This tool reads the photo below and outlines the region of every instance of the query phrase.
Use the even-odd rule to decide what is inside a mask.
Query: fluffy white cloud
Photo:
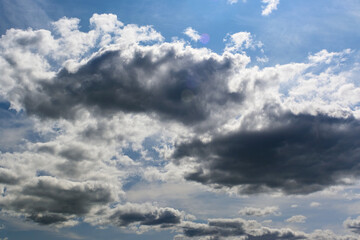
[[[224,51],[233,52],[242,51],[249,48],[253,49],[257,48],[261,48],[263,44],[259,41],[254,41],[252,36],[250,32],[239,32],[231,35],[227,35],[227,37],[223,39],[227,43],[225,48]]]

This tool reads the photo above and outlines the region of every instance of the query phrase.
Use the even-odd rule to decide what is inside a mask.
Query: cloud
[[[8,169],[2,168],[0,168],[0,183],[6,184],[10,184],[10,185],[18,183],[19,179],[20,178],[13,173],[13,172]]]
[[[158,225],[163,228],[168,226],[172,226],[180,223],[183,217],[181,212],[172,208],[159,208],[148,205],[128,204],[123,206],[119,206],[116,208],[111,210],[111,214],[109,218],[112,224],[119,226],[127,226],[134,223],[147,226],[153,226]]]
[[[275,10],[276,10],[278,5],[280,2],[280,0],[263,0],[261,1],[265,4],[268,4],[264,7],[263,8],[262,15],[265,16],[269,15],[270,14]]]
[[[71,118],[75,116],[77,110],[83,108],[104,113],[118,112],[118,111],[138,113],[155,113],[166,119],[173,119],[187,124],[191,124],[207,119],[214,107],[220,108],[230,102],[241,101],[241,93],[230,93],[222,82],[230,72],[231,60],[225,57],[221,59],[211,58],[198,60],[194,53],[202,54],[200,51],[188,50],[173,44],[165,44],[160,46],[133,48],[132,52],[116,51],[108,51],[93,59],[83,66],[75,73],[70,73],[63,69],[54,80],[41,82],[39,87],[40,91],[26,94],[22,100],[28,113],[46,118]]]
[[[286,218],[286,222],[291,223],[305,223],[305,222],[307,218],[308,217],[306,217],[302,215],[296,215],[291,217],[287,219]]]
[[[249,49],[249,48],[253,49],[257,48],[261,48],[263,44],[259,41],[254,41],[252,36],[250,32],[239,32],[231,35],[229,34],[224,38],[224,42],[227,42],[226,46],[224,50],[224,51],[233,52],[242,51],[245,49]]]
[[[226,1],[230,4],[234,4],[238,2],[238,0],[228,0]]]
[[[278,212],[279,208],[275,206],[271,206],[273,207],[256,208],[252,207],[246,207],[240,210],[239,213],[240,215],[253,216],[257,216],[257,217],[269,215],[279,215],[280,213]]]
[[[337,57],[340,58],[340,61],[344,61],[346,55],[352,52],[351,51],[350,49],[345,49],[344,51],[340,52],[330,52],[330,53],[325,49],[324,49],[319,52],[313,55],[311,55],[309,56],[309,60],[316,63],[319,62],[325,62],[326,64],[330,64],[333,59]]]
[[[190,27],[189,26],[186,30],[185,28],[184,34],[188,36],[189,38],[190,36],[190,39],[196,42],[200,40],[201,38],[201,36],[197,31]]]
[[[253,220],[247,221],[240,218],[238,219],[210,219],[208,224],[204,224],[186,223],[183,226],[184,235],[191,238],[194,237],[213,237],[210,239],[221,239],[229,237],[245,237],[242,239],[253,239],[251,240],[260,239],[303,239],[307,236],[304,233],[296,232],[289,229],[273,229],[264,227],[259,223]]]
[[[40,224],[62,227],[84,222],[100,226],[111,225],[136,231],[170,229],[184,231],[184,236],[217,238],[228,237],[247,237],[251,239],[297,239],[305,235],[289,229],[276,229],[266,228],[253,221],[216,219],[204,224],[189,222],[185,213],[174,208],[127,202],[126,185],[137,181],[160,182],[176,182],[195,181],[216,188],[234,188],[243,194],[280,191],[289,194],[306,194],[346,182],[343,177],[358,177],[359,125],[356,105],[359,101],[358,86],[350,81],[354,71],[338,71],[333,64],[346,54],[323,52],[310,57],[303,63],[293,63],[260,69],[256,66],[249,67],[250,58],[241,50],[255,46],[250,33],[228,35],[233,41],[225,53],[217,54],[206,48],[194,48],[184,41],[163,42],[164,38],[150,26],[125,25],[112,14],[93,14],[89,32],[80,32],[79,19],[63,18],[52,24],[52,30],[10,30],[0,38],[0,69],[2,73],[0,94],[14,109],[27,115],[35,135],[24,140],[22,151],[0,152],[0,188],[4,189],[0,202],[2,213],[11,214]],[[245,215],[260,216],[276,214],[277,208],[241,209]],[[333,236],[329,233],[317,232],[318,236]]]
[[[306,233],[299,231],[295,231],[288,228],[273,228],[265,227],[258,222],[253,220],[246,220],[240,218],[236,219],[209,219],[208,224],[188,222],[181,223],[184,235],[177,235],[174,239],[178,240],[195,239],[239,239],[262,240],[278,240],[283,239],[289,240],[293,239],[316,240],[355,240],[359,238],[349,235],[337,235],[329,230],[316,230],[311,233]]]
[[[297,115],[287,113],[275,114],[270,113],[276,109],[269,108],[263,110],[270,114],[271,127],[252,131],[241,130],[230,134],[216,136],[210,141],[205,143],[197,139],[177,146],[174,156],[178,161],[191,157],[199,164],[194,171],[187,174],[186,179],[202,183],[229,187],[240,186],[239,190],[244,193],[255,193],[273,190],[280,190],[288,194],[305,194],[317,191],[329,186],[341,183],[341,179],[346,176],[358,176],[358,137],[360,126],[358,121],[352,118],[346,119],[323,116]]]
[[[4,210],[22,213],[29,219],[41,224],[64,224],[73,222],[76,217],[89,213],[92,207],[98,204],[108,204],[114,200],[113,192],[106,186],[93,183],[78,183],[55,179],[56,178],[44,176],[45,177],[40,177],[24,185],[15,193],[7,195],[0,200],[0,205]]]
[[[311,207],[315,208],[321,206],[321,203],[317,202],[311,202],[310,204],[310,208]]]
[[[262,0],[262,4],[263,3],[267,5],[261,7],[263,8],[262,12],[262,16],[267,16],[271,14],[274,10],[277,10],[277,7],[280,2],[280,0]],[[232,5],[238,2],[238,0],[227,0],[227,3]],[[245,3],[247,1],[245,0],[241,1]]]
[[[351,231],[355,233],[356,233],[360,234],[360,217],[359,217],[355,219],[353,219],[349,218],[345,220],[343,224],[344,226],[345,227]]]

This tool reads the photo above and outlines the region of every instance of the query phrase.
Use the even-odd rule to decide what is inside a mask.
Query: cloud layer
[[[265,192],[287,194],[307,194],[348,183],[359,176],[360,141],[359,86],[354,80],[359,70],[356,64],[346,63],[346,57],[355,53],[350,50],[334,53],[323,50],[301,63],[292,63],[264,68],[248,66],[251,61],[245,50],[262,46],[253,40],[250,33],[244,32],[228,35],[229,41],[220,55],[206,48],[195,48],[181,39],[164,43],[164,38],[150,26],[125,25],[112,14],[94,14],[90,21],[90,30],[86,32],[79,31],[79,19],[63,18],[52,24],[53,30],[11,29],[0,39],[1,98],[14,110],[27,116],[26,130],[31,125],[32,131],[21,148],[7,149],[0,153],[0,188],[2,192],[0,203],[2,213],[31,220],[40,224],[60,227],[71,226],[84,222],[99,226],[114,226],[131,229],[139,233],[149,230],[171,229],[180,232],[179,238],[217,239],[228,238],[267,239],[323,239],[327,236],[343,240],[331,232],[316,232],[308,234],[285,228],[268,228],[253,220],[235,219],[212,219],[206,224],[196,222],[194,216],[171,207],[147,203],[132,203],[127,201],[126,192],[133,180],[177,183],[187,181],[200,183],[212,191],[223,190],[245,195]],[[279,215],[279,207],[263,208],[243,208],[239,213],[245,216]],[[344,225],[356,232],[356,220],[348,220]],[[195,42],[199,35],[190,28],[186,32]],[[303,222],[303,216],[295,216],[287,222]],[[340,64],[348,64],[344,71],[339,69]],[[274,10],[278,2],[269,3]]]

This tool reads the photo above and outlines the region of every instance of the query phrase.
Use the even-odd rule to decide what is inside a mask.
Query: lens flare
[[[210,37],[209,34],[205,33],[201,35],[200,42],[204,44],[206,44],[210,41]]]

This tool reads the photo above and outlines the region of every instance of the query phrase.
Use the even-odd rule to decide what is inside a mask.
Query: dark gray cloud
[[[60,223],[68,221],[69,219],[60,214],[44,214],[46,215],[40,214],[32,214],[27,218],[35,222],[43,225],[47,225]]]
[[[307,239],[306,234],[300,232],[296,232],[289,229],[273,229],[264,227],[255,221],[248,221],[241,219],[213,219],[209,220],[208,224],[204,224],[188,223],[183,226],[183,231],[185,236],[190,238],[201,237],[211,237],[208,239],[216,240],[221,239],[225,239],[228,237],[246,237],[246,239],[257,240],[270,240],[285,239],[289,240],[300,239]]]
[[[41,224],[52,224],[66,221],[71,219],[75,216],[82,216],[88,213],[93,206],[110,203],[113,199],[111,191],[105,186],[87,183],[77,183],[65,181],[61,181],[49,176],[38,177],[36,182],[29,183],[23,186],[21,191],[17,194],[18,195],[8,199],[4,198],[0,205],[4,209],[23,213],[27,218],[32,220]]]
[[[137,205],[127,204],[129,205],[122,206],[115,210],[115,212],[111,214],[109,218],[110,222],[115,225],[123,227],[123,226],[127,226],[131,224],[136,224],[150,226],[156,226],[158,225],[162,227],[169,227],[180,223],[182,218],[181,212],[177,210],[170,208],[158,208],[154,207],[150,208],[147,208],[141,205]]]
[[[183,143],[177,147],[174,157],[178,163],[182,160],[186,163],[186,157],[194,157],[199,164],[198,169],[186,175],[186,179],[203,183],[229,187],[240,186],[244,193],[255,193],[277,189],[289,194],[305,194],[320,190],[330,185],[339,184],[341,177],[359,176],[360,141],[359,137],[360,131],[360,122],[352,118],[334,118],[320,115],[314,116],[302,114],[296,115],[288,113],[270,117],[271,124],[266,129],[249,131],[242,130],[226,135],[214,137],[210,143],[204,143],[199,140],[194,140],[189,143]]]
[[[241,93],[229,93],[226,80],[232,70],[232,61],[225,57],[221,60],[214,57],[200,60],[196,59],[195,53],[190,51],[180,55],[174,46],[150,49],[138,48],[129,58],[121,51],[108,51],[90,61],[75,73],[70,73],[64,68],[53,81],[45,81],[40,84],[39,92],[26,92],[23,101],[25,108],[29,114],[34,114],[46,118],[74,118],[77,110],[84,108],[105,113],[117,111],[140,113],[155,113],[165,119],[176,120],[186,124],[190,124],[207,119],[213,109],[222,107],[229,102],[241,101],[242,97]],[[161,56],[153,52],[159,49],[161,50]]]

